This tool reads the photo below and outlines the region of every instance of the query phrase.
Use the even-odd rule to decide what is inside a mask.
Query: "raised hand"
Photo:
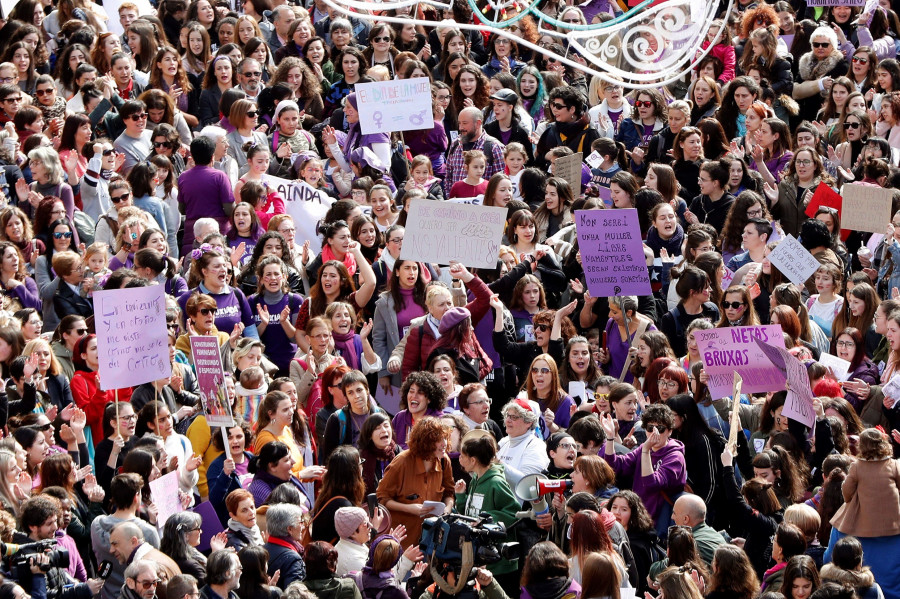
[[[363,326],[360,331],[359,335],[361,339],[366,339],[371,333],[373,329],[374,324],[372,319],[369,319]]]
[[[258,314],[262,323],[269,324],[271,317],[267,306],[265,303],[259,302],[257,308]]]
[[[212,551],[217,551],[225,549],[227,545],[227,534],[225,531],[221,531],[210,539],[210,547]]]
[[[607,439],[615,439],[617,434],[616,425],[615,421],[609,413],[603,415],[601,419],[601,426]]]

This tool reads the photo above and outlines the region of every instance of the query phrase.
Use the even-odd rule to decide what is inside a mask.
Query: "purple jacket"
[[[603,455],[615,472],[634,476],[633,490],[642,500],[648,511],[655,520],[665,500],[661,493],[665,493],[669,496],[682,492],[687,481],[687,475],[684,454],[684,444],[671,438],[666,445],[658,451],[652,451],[651,456],[654,472],[649,476],[641,476],[641,458],[642,444],[626,455]]]
[[[856,369],[848,375],[847,380],[851,381],[855,379],[859,379],[870,385],[875,385],[880,384],[880,375],[877,366],[868,358],[864,358]],[[859,413],[862,409],[863,403],[854,393],[844,390],[844,397]]]

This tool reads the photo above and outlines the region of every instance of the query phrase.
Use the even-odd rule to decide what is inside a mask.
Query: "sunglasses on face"
[[[531,369],[531,373],[534,374],[543,374],[545,375],[550,373],[550,369],[546,367],[539,368],[537,367],[532,367]]]
[[[247,117],[253,119],[251,118],[255,118],[258,116],[258,112],[256,111],[250,111],[247,113]]]
[[[815,48],[827,48],[831,46],[831,42],[813,42],[812,45]]]
[[[635,107],[638,108],[644,107],[649,108],[653,106],[653,102],[651,101],[643,101],[637,100],[634,104]]]
[[[534,325],[534,330],[544,332],[550,329],[550,326],[546,324],[536,324],[538,325]]]
[[[84,328],[80,328],[72,329],[72,332],[74,332],[80,336],[87,334],[88,330],[86,327],[82,327]]]
[[[728,309],[738,310],[744,306],[743,302],[723,302],[723,308]]]
[[[553,103],[552,102],[552,107],[555,109],[560,110],[564,110],[568,108],[565,104]]]
[[[53,237],[58,240],[65,239],[69,239],[73,236],[71,232],[55,232],[57,233],[53,233]]]
[[[207,308],[201,308],[197,311],[202,315],[207,316],[215,313],[215,309]]]
[[[115,204],[117,204],[128,199],[130,193],[125,193],[125,194],[118,196],[113,197],[113,196],[110,197],[111,201]]]
[[[51,88],[52,89],[36,90],[36,93],[35,91],[36,96],[41,97],[45,95],[51,95],[56,91]]]
[[[158,586],[161,581],[160,579],[150,581],[146,581],[135,580],[136,584],[142,587],[143,590],[149,590],[150,588]]]
[[[260,72],[248,72],[243,74],[244,77],[253,78],[257,78],[261,77],[262,73]]]
[[[135,114],[127,117],[133,121],[137,121],[144,120],[148,118],[148,114],[146,113],[138,113],[140,114]]]
[[[391,37],[387,36],[379,36],[381,37],[377,37],[373,38],[373,42],[378,43],[389,42]]]
[[[847,129],[858,129],[861,127],[861,123],[857,122],[845,122],[844,124],[844,128]]]
[[[103,150],[102,154],[105,158],[105,156],[115,155],[115,150],[113,149]]]
[[[869,62],[868,58],[860,56],[855,56],[851,59],[853,63],[866,64]]]
[[[153,144],[155,148],[162,148],[167,146],[167,142],[165,141],[154,141]]]

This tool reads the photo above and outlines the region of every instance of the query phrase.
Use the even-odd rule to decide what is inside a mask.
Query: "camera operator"
[[[101,579],[90,579],[85,583],[73,584],[76,582],[65,569],[69,562],[68,552],[63,549],[55,549],[43,555],[46,559],[44,567],[46,579],[46,596],[50,599],[89,599],[99,591],[103,583]],[[21,529],[26,532],[29,540],[35,542],[55,540],[60,512],[60,504],[56,498],[44,494],[27,499],[21,506],[20,517]],[[25,566],[20,560],[15,563],[20,584],[28,593],[32,593],[35,585],[40,585],[40,575],[33,572],[33,568]],[[13,559],[22,558],[30,554],[21,551]],[[28,566],[32,565],[29,559]]]

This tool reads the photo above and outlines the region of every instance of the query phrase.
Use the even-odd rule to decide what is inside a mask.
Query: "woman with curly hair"
[[[771,217],[766,206],[764,198],[756,192],[745,190],[737,195],[728,212],[718,242],[725,263],[742,252],[742,237],[744,229],[750,218],[764,218],[771,221]],[[733,182],[736,177],[736,171],[740,172],[743,181],[743,171],[746,167],[741,160],[732,160],[732,164],[730,184],[733,190]],[[735,194],[735,190],[730,193]]]
[[[646,581],[652,565],[654,561],[658,560],[664,551],[656,534],[652,518],[638,495],[632,491],[627,490],[614,493],[604,505],[626,531],[634,559],[639,581]],[[646,587],[646,583],[639,585],[639,589]]]
[[[405,378],[400,393],[400,410],[394,417],[391,423],[396,441],[402,450],[408,449],[412,430],[421,419],[428,417],[434,417],[439,418],[446,406],[447,398],[446,392],[435,375],[429,372],[418,371],[410,374]]]
[[[449,514],[454,504],[454,484],[450,460],[446,453],[449,433],[437,418],[427,417],[418,422],[413,428],[408,449],[397,456],[387,469],[377,491],[378,499],[390,512],[393,525],[404,524],[407,530],[406,547],[421,537],[423,515],[428,514],[423,505],[424,501],[443,501],[446,506],[444,512]]]
[[[293,97],[304,113],[316,120],[307,126],[314,124],[323,118],[324,104],[321,94],[321,87],[314,74],[300,58],[294,57],[286,57],[280,61],[269,85],[273,85],[277,83],[285,83],[292,91]]]

